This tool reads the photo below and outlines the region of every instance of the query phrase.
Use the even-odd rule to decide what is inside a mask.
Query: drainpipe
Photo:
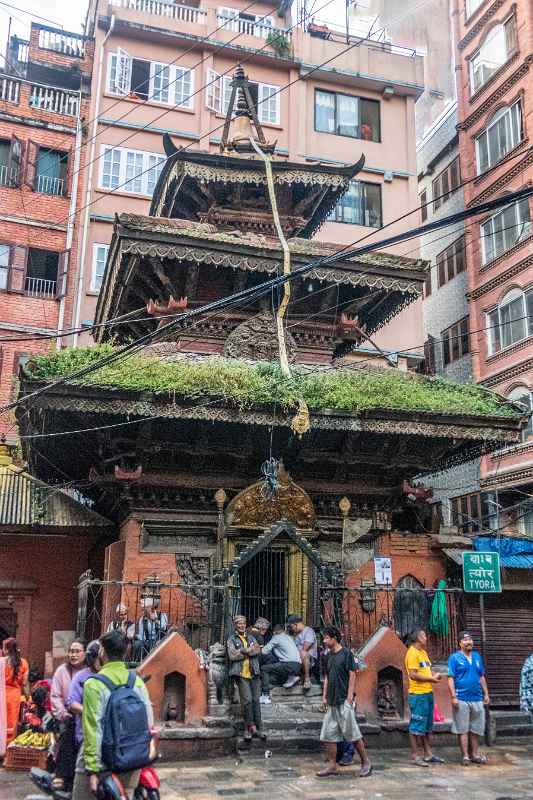
[[[71,250],[75,224],[76,209],[79,179],[79,168],[81,157],[82,129],[80,114],[81,112],[81,91],[80,89],[79,111],[76,123],[76,130],[72,185],[66,239],[67,263],[65,266],[65,279],[68,280],[68,275],[72,259],[72,254]],[[62,346],[62,340],[59,336],[64,326],[66,295],[64,290],[60,301],[57,332],[59,337],[56,340],[56,350],[60,350]]]
[[[88,161],[89,167],[85,197],[85,215],[82,238],[79,249],[79,260],[78,283],[76,297],[76,309],[74,326],[77,330],[80,326],[81,309],[83,290],[85,261],[90,215],[90,209],[93,181],[94,164],[96,148],[96,138],[100,108],[101,91],[104,63],[104,52],[106,43],[114,28],[116,15],[112,14],[109,28],[100,47],[100,60],[99,64],[96,91],[96,101],[91,132],[91,147]],[[73,345],[77,346],[79,334],[74,333]]]

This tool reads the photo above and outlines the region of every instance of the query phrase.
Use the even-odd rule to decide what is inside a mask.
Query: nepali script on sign
[[[462,553],[463,561],[463,586],[465,592],[488,593],[498,593],[502,591],[501,585],[500,566],[500,555],[496,552],[475,552],[467,551]]]

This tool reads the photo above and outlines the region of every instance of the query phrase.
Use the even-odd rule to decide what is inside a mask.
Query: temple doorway
[[[273,625],[284,623],[288,613],[288,554],[284,549],[268,547],[258,553],[247,563],[242,568],[239,573],[241,610],[251,623],[259,617],[264,617],[271,621]]]

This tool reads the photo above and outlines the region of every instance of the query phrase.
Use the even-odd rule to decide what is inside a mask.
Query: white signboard
[[[375,581],[376,585],[392,585],[392,565],[391,558],[385,557],[374,557],[375,573]]]

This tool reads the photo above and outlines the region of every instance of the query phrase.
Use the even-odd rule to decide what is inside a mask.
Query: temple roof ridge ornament
[[[257,109],[250,92],[250,82],[241,65],[238,64],[231,82],[231,90],[220,146],[220,152],[226,154],[231,152],[255,154],[250,139],[253,139],[264,153],[274,154],[277,142],[267,142],[257,113]],[[235,121],[231,120],[235,109]],[[229,136],[232,130],[234,136]]]

